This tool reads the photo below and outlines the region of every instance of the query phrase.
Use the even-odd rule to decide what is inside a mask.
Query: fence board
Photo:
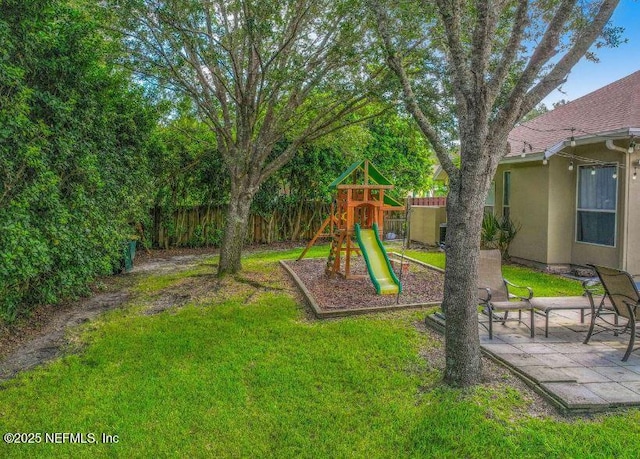
[[[153,228],[150,233],[153,246],[165,248],[178,247],[194,247],[219,245],[224,227],[226,209],[221,206],[200,206],[176,209],[171,216],[167,216],[161,208],[153,208],[152,213]],[[269,243],[279,241],[294,241],[311,239],[330,211],[330,206],[322,203],[303,203],[289,206],[275,211],[268,217],[252,214],[248,226],[248,243]]]
[[[415,197],[410,199],[409,197],[410,205],[415,206],[427,206],[442,207],[446,207],[446,197]]]

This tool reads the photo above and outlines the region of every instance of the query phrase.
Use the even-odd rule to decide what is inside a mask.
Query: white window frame
[[[495,209],[496,195],[495,196],[496,186],[495,181],[491,181],[490,188],[486,198],[484,206],[484,210],[485,214],[489,212],[494,213]],[[489,199],[492,198],[494,199]]]
[[[580,178],[579,172],[581,168],[604,167],[615,167],[617,172],[619,168],[619,163],[605,163],[607,164],[592,165],[586,164],[577,166],[578,173],[576,177],[575,214],[574,237],[575,243],[614,249],[617,248],[618,222],[619,190],[619,175],[616,179],[615,210],[595,209],[585,209],[579,208]],[[595,243],[593,242],[587,242],[578,240],[578,212],[582,211],[584,212],[605,213],[614,213],[614,224],[613,245]]]

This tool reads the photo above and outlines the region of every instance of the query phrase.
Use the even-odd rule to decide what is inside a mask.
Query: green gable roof
[[[384,196],[383,201],[385,205],[387,205],[397,207],[403,207],[404,205],[403,203],[397,200],[392,197],[387,193],[385,193]]]
[[[343,182],[357,170],[360,169],[364,172],[365,168],[365,162],[368,162],[368,172],[369,180],[374,183],[380,185],[393,185],[372,163],[367,160],[360,160],[351,165],[335,180],[330,185],[330,189],[335,189],[338,185],[343,184]]]

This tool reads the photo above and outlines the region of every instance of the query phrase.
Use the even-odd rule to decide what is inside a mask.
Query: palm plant
[[[507,214],[501,218],[492,213],[486,213],[483,219],[481,233],[481,244],[484,249],[499,249],[504,260],[509,258],[509,246],[521,228],[521,224],[514,222]]]

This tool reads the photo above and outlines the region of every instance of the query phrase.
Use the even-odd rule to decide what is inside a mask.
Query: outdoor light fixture
[[[545,156],[545,158],[543,158],[543,165],[547,165],[548,164],[548,160]]]
[[[596,175],[596,170],[595,166],[592,166],[591,173],[591,175]]]
[[[634,180],[638,179],[637,178],[637,174],[636,167],[634,167],[634,172],[632,178]]]
[[[569,165],[568,168],[569,171],[573,171],[574,167],[574,164],[572,160],[571,160]]]
[[[636,144],[633,138],[632,138],[629,145],[628,150],[627,150],[629,154],[633,153],[635,148]]]
[[[526,154],[525,150],[525,146],[523,144],[523,147],[521,155],[522,158],[525,158]]]
[[[617,179],[617,168],[612,175],[612,177],[614,180]]]
[[[575,130],[575,128],[571,128],[572,133],[570,141],[570,146],[575,148],[576,144],[575,138],[573,134]]]

